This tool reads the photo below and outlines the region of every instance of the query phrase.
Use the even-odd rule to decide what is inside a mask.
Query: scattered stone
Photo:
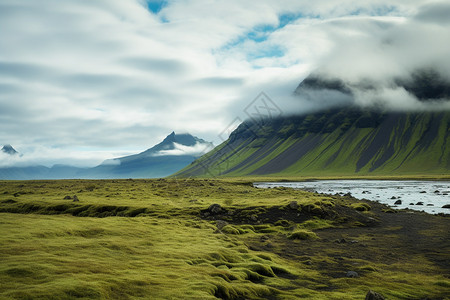
[[[298,202],[296,201],[291,201],[288,206],[289,206],[289,208],[293,210],[297,210],[299,207]]]
[[[397,200],[397,202],[396,200],[394,204],[397,205],[401,205],[402,204],[402,200]]]
[[[348,193],[344,194],[345,197],[352,197],[352,195],[349,191]]]
[[[80,201],[78,197],[76,196],[78,195],[74,195],[73,198],[73,202],[77,202]]]
[[[341,244],[347,243],[347,240],[344,238],[340,239],[339,239],[334,242]]]
[[[72,200],[72,197],[68,195],[63,198],[65,200]]]
[[[216,223],[217,229],[220,230],[227,225],[228,225],[228,222],[221,220],[217,220]]]
[[[424,205],[424,203],[422,202],[418,202],[414,205]]]
[[[442,206],[442,208],[450,209],[450,204],[445,204],[447,205]]]
[[[221,213],[225,211],[219,204],[213,204],[208,207],[207,212],[212,215],[216,215]]]
[[[426,191],[422,191],[419,193],[428,193]]]
[[[441,195],[448,195],[448,193],[444,193]]]
[[[391,197],[392,200],[396,199],[398,199],[394,196]]]
[[[385,297],[381,294],[371,290],[370,289],[366,295],[365,300],[385,300]]]
[[[434,193],[441,193],[439,192],[441,191],[438,190],[434,191]]]
[[[409,205],[414,205],[414,203],[409,203]]]
[[[358,278],[359,276],[359,274],[357,272],[353,271],[349,271],[346,273],[346,277],[351,278]]]
[[[427,204],[427,206],[434,206],[434,204]]]

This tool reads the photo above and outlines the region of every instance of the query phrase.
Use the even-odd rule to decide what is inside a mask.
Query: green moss
[[[351,207],[358,211],[370,211],[371,209],[370,205],[369,205],[366,203],[360,202],[356,202],[351,205]]]
[[[231,225],[227,225],[223,227],[221,231],[224,233],[228,234],[232,234],[236,235],[244,233],[245,232],[241,231],[237,228]]]
[[[437,281],[433,284],[440,287],[449,288],[450,288],[450,280],[441,280]]]
[[[218,297],[236,299],[362,299],[369,288],[381,292],[388,298],[397,299],[445,298],[450,284],[444,270],[431,258],[436,252],[413,253],[383,250],[383,245],[401,246],[401,228],[382,226],[355,229],[350,227],[357,224],[352,216],[359,215],[345,207],[352,214],[347,215],[341,211],[335,216],[338,206],[351,206],[353,199],[336,199],[293,189],[279,189],[261,190],[252,188],[248,178],[228,180],[152,180],[48,181],[0,182],[0,257],[0,299],[71,299],[76,297],[91,299],[214,299]],[[221,234],[217,229],[216,220],[202,218],[201,210],[215,203],[224,203],[228,199],[233,199],[233,207],[227,207],[228,226]],[[439,225],[430,227],[418,232],[423,239],[432,239],[448,232],[446,223],[439,219]],[[316,217],[300,222],[312,216],[310,212],[293,213],[290,209],[278,210],[295,200],[301,207],[317,213]],[[343,277],[348,269],[357,271],[362,276],[356,280]],[[80,195],[80,203],[64,200],[64,195]],[[329,230],[339,218],[348,222]],[[259,224],[246,218],[257,214]],[[347,240],[345,244],[332,242],[343,237]],[[443,248],[439,259],[447,259],[447,255]],[[92,191],[84,190],[88,185],[96,185]],[[21,194],[12,201],[7,201],[17,192]],[[291,227],[298,228],[291,235],[287,236]],[[320,230],[320,240],[312,230]],[[238,217],[240,211],[247,212],[243,218]],[[294,239],[312,239],[300,242]]]
[[[333,227],[333,221],[329,220],[321,219],[316,217],[314,218],[306,221],[300,224],[302,225],[299,225],[303,228],[311,230],[315,230],[328,228]]]
[[[319,237],[313,232],[308,230],[300,229],[301,230],[297,230],[287,236],[290,239],[307,240],[316,239]]]
[[[277,226],[287,227],[292,225],[291,222],[290,222],[286,220],[282,219],[277,221],[273,224]]]

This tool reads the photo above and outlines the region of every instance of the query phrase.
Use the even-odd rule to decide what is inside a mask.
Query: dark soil
[[[299,224],[307,220],[314,218],[333,220],[335,227],[314,231],[320,238],[315,240],[297,241],[288,239],[286,235],[273,233],[268,233],[244,238],[250,249],[275,253],[281,257],[291,260],[303,262],[313,270],[320,270],[320,273],[330,278],[346,277],[348,271],[356,269],[360,277],[372,270],[362,268],[361,262],[372,264],[380,264],[389,265],[405,261],[414,258],[427,260],[436,266],[444,276],[450,277],[450,215],[432,215],[422,212],[407,210],[393,210],[385,205],[375,202],[361,201],[370,205],[371,212],[360,212],[349,206],[337,204],[332,207],[323,207],[319,210],[309,211],[302,206],[298,211],[287,206],[275,206],[267,208],[253,207],[242,209],[222,209],[219,213],[210,214],[207,208],[201,212],[202,218],[210,220],[223,220],[229,223],[239,225],[274,224],[281,220],[285,220],[288,227],[294,223]],[[346,196],[340,200],[356,201],[356,199]],[[325,289],[332,290],[334,285],[330,284]]]
[[[450,217],[433,215],[421,212],[405,210],[394,212],[382,212],[387,208],[383,205],[371,202],[372,212],[379,222],[367,223],[360,227],[351,227],[343,226],[339,228],[329,228],[316,231],[320,239],[303,241],[301,245],[280,235],[275,235],[263,240],[255,238],[248,242],[253,250],[261,250],[274,252],[283,257],[307,262],[315,269],[320,269],[324,273],[332,277],[344,277],[347,271],[354,268],[354,261],[359,259],[375,263],[390,264],[403,261],[405,257],[422,256],[436,265],[443,273],[450,277]],[[309,258],[314,256],[330,257],[334,263],[325,262],[311,262]]]

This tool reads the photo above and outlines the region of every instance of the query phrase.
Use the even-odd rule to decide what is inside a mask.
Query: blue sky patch
[[[276,57],[282,57],[284,56],[284,52],[281,46],[277,45],[269,45],[271,46],[263,47],[254,52],[247,55],[247,58],[249,61],[262,58],[269,57],[271,58]]]
[[[163,8],[167,5],[167,1],[165,0],[147,0],[147,6],[148,10],[155,14],[158,14],[161,10]]]

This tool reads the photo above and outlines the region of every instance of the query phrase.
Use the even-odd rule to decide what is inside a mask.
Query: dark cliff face
[[[437,100],[443,100],[445,99],[450,100],[450,81],[441,76],[440,74],[435,71],[431,69],[417,71],[412,74],[411,78],[407,79],[397,79],[396,83],[412,94],[418,99],[422,101]]]
[[[380,88],[382,84],[369,79],[362,79],[357,82],[347,82],[339,78],[333,77],[323,73],[313,73],[303,80],[296,89],[294,94],[305,99],[319,103],[333,104],[336,103],[353,103],[355,91],[374,91]],[[450,101],[450,79],[445,77],[432,69],[423,69],[413,72],[409,77],[399,78],[395,78],[383,88],[395,89],[402,88],[412,95],[418,100],[423,102],[439,100],[442,101]]]

